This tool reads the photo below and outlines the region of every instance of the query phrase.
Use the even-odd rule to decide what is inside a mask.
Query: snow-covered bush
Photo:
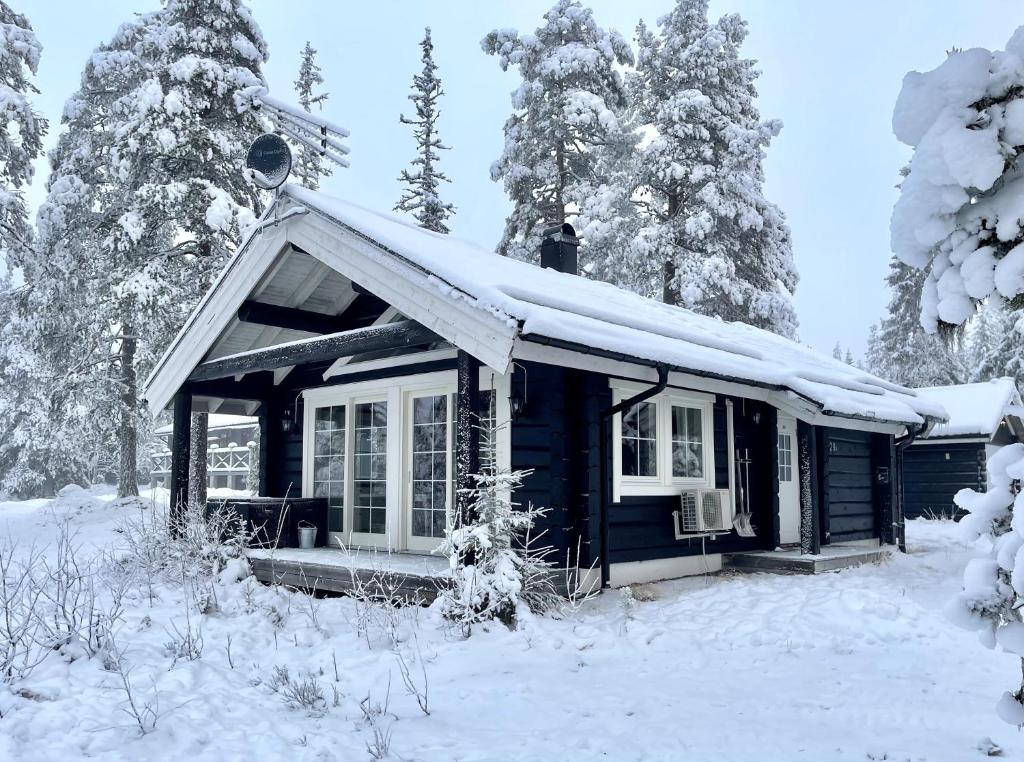
[[[1017,443],[1000,449],[988,462],[989,486],[987,493],[979,493],[970,489],[961,490],[955,498],[956,504],[970,512],[960,524],[971,540],[986,536],[992,540],[988,555],[970,560],[964,574],[963,591],[946,607],[950,618],[960,626],[978,631],[981,642],[991,648],[997,645],[1021,657],[1024,669],[1024,623],[1019,612],[1024,603],[1024,500],[1021,496],[1021,481],[1024,477],[1024,444]],[[996,709],[1000,717],[1010,723],[1024,727],[1024,679],[1016,692],[1005,692]]]
[[[468,635],[474,623],[496,619],[513,628],[520,603],[535,611],[551,608],[557,599],[553,589],[551,567],[545,559],[551,549],[537,546],[532,535],[535,523],[547,511],[530,505],[523,509],[510,497],[532,471],[490,472],[485,468],[485,473],[473,475],[475,486],[469,490],[469,518],[466,523],[449,527],[440,551],[449,557],[454,583],[441,594],[444,615],[461,626]]]
[[[1012,35],[1004,52],[977,48],[950,52],[946,60],[933,71],[907,73],[892,117],[896,138],[915,149],[891,220],[892,249],[904,263],[928,271],[921,293],[921,323],[932,332],[941,324],[961,325],[973,315],[978,302],[993,297],[1006,300],[1015,308],[1021,307],[1024,282],[1024,164],[1018,160],[1024,148],[1024,26]]]

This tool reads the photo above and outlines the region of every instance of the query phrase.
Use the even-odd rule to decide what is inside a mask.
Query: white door
[[[436,549],[444,539],[446,527],[451,515],[452,497],[453,396],[444,388],[406,394],[406,452],[407,474],[404,499],[405,506],[406,546],[409,550],[430,552]]]
[[[777,422],[778,433],[779,505],[779,524],[780,544],[794,544],[800,542],[799,470],[795,453],[797,437],[797,427],[795,418],[779,412]]]

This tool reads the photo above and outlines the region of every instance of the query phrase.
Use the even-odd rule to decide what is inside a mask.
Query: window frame
[[[627,476],[622,473],[622,414],[616,414],[612,420],[613,502],[619,502],[622,496],[673,496],[688,488],[715,488],[714,436],[713,415],[715,395],[671,387],[644,401],[655,404],[657,476]],[[676,406],[700,410],[703,457],[703,477],[673,477],[672,460],[672,408]],[[610,379],[614,405],[650,388],[649,384]]]

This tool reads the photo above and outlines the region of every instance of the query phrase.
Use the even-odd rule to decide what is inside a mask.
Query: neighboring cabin
[[[568,224],[547,230],[541,255],[543,269],[307,189],[289,184],[178,334],[145,385],[152,411],[173,410],[171,498],[186,490],[190,411],[211,409],[260,417],[260,495],[321,499],[328,514],[329,544],[429,554],[463,505],[460,489],[480,467],[479,420],[495,435],[483,448],[502,469],[532,469],[515,499],[550,509],[541,526],[560,563],[593,569],[602,584],[614,586],[720,569],[729,553],[790,548],[816,554],[822,546],[898,544],[901,511],[895,477],[897,436],[946,419],[940,404],[765,331],[697,315],[576,275],[578,240]]]
[[[250,417],[213,413],[208,416],[207,481],[208,489],[228,489],[238,491],[245,490],[251,466],[251,454],[249,443],[259,441],[258,420]],[[154,432],[155,441],[151,453],[151,467],[150,486],[168,488],[170,483],[172,425],[168,424],[157,428]]]
[[[960,489],[967,488],[984,491],[986,487],[986,465],[988,457],[1001,446],[1015,442],[1024,442],[1021,399],[1013,379],[1001,378],[988,382],[917,389],[919,393],[936,401],[948,412],[949,421],[934,426],[926,435],[918,437],[904,452],[903,466],[905,517],[911,518],[953,515],[958,512],[953,503],[953,498]]]

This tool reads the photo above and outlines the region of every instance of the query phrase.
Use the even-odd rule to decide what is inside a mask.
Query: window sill
[[[667,483],[659,481],[631,482],[623,479],[620,485],[618,495],[623,496],[678,496],[682,491],[692,489],[713,489],[714,487],[705,480],[678,480]]]

